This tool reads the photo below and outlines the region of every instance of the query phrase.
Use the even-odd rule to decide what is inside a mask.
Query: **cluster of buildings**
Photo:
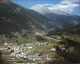
[[[10,51],[10,55],[8,55],[14,58],[11,59],[15,60],[14,56],[15,57],[23,61],[26,60],[24,61],[28,60],[35,61],[33,62],[39,61],[43,62],[51,60],[53,58],[49,58],[49,56],[45,54],[46,55],[40,55],[41,53],[37,51],[37,52],[34,51],[33,46],[37,46],[46,45],[49,43],[47,42],[43,43],[35,42],[37,43],[33,42],[31,43],[24,44],[16,45],[18,44],[14,44],[10,43],[12,44],[5,43],[4,45],[5,46],[0,48],[3,50],[4,47],[5,49],[4,50],[8,51],[9,53]],[[42,49],[42,51],[43,51],[43,50]],[[43,57],[44,57],[44,58],[43,59]]]

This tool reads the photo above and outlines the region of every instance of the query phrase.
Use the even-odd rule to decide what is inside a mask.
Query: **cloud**
[[[80,0],[63,0],[63,2],[80,2]]]
[[[45,6],[53,6],[53,4],[42,4]]]
[[[58,9],[63,11],[67,11],[72,12],[74,11],[74,8],[79,7],[79,4],[72,3],[74,2],[78,2],[80,0],[62,0],[64,1],[60,2],[60,4],[55,4],[57,5],[51,4],[44,4],[44,6],[46,6],[51,9]]]
[[[60,3],[64,4],[68,4],[76,2],[80,2],[80,0],[64,0]]]
[[[53,5],[52,9],[53,8],[54,8],[64,11],[68,11],[73,12],[74,8],[80,6],[77,4],[66,4],[68,5],[60,4],[56,4],[58,5]]]
[[[71,4],[71,2],[67,1],[62,1],[61,4]]]

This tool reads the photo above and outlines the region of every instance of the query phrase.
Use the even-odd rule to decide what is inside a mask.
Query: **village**
[[[54,57],[55,60],[56,56],[56,52],[58,51],[59,48],[61,51],[66,51],[67,53],[67,51],[64,45],[61,45],[57,43],[61,41],[61,38],[53,38],[53,39],[48,37],[46,38],[51,39],[55,41],[55,42],[52,43],[48,42],[37,42],[39,41],[29,43],[21,44],[13,43],[9,43],[5,42],[3,46],[0,46],[0,50],[2,50],[4,55],[9,56],[9,59],[8,57],[7,61],[12,62],[15,64],[21,64],[19,63],[28,64],[44,64],[46,62],[52,61]],[[58,46],[58,49],[57,48]]]
[[[7,51],[5,52],[10,52],[9,56],[12,57],[7,61],[15,61],[13,62],[20,61],[31,61],[35,63],[43,63],[49,61],[53,60],[52,59],[52,57],[51,57],[47,54],[42,54],[42,52],[49,51],[56,51],[56,49],[55,48],[45,49],[37,49],[33,47],[35,47],[46,46],[50,44],[47,42],[43,43],[35,42],[37,43],[33,42],[31,43],[23,44],[17,45],[17,43],[14,44],[10,43],[12,44],[5,43],[4,46],[0,47],[0,50]],[[16,57],[18,60],[15,60]]]

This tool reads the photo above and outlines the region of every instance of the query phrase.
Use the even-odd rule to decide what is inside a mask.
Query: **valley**
[[[11,0],[0,0],[0,64],[75,64],[73,63],[78,64],[80,63],[80,15],[78,14],[74,14],[70,12],[67,10],[65,11],[48,7],[38,3],[31,7],[27,8],[20,5]],[[26,3],[28,4],[23,4],[25,5],[29,4],[30,5],[32,4]],[[27,1],[28,2],[31,0]],[[50,4],[45,4],[48,5]],[[70,2],[69,4],[71,4]],[[52,5],[51,3],[50,5]]]
[[[35,38],[35,42],[34,40],[32,41],[27,41],[24,43],[23,44],[24,41],[22,41],[22,43],[19,43],[14,40],[12,43],[12,41],[14,38],[13,39],[11,38],[11,42],[9,38],[9,41],[5,40],[4,44],[0,46],[0,50],[2,50],[2,56],[7,57],[6,61],[7,59],[7,61],[12,63],[15,64],[22,64],[20,63],[27,64],[39,64],[37,63],[44,64],[51,64],[56,63],[54,64],[59,63],[64,63],[62,64],[67,63],[78,63],[80,62],[79,58],[80,52],[79,50],[80,46],[79,48],[80,44],[80,41],[76,40],[75,41],[73,36],[73,38],[70,37],[72,36],[64,35],[63,36],[57,35],[46,36],[39,34],[34,34],[36,35],[30,34],[29,34],[30,36]],[[76,38],[78,37],[75,38],[77,39],[79,38],[80,40],[80,37]],[[76,58],[77,60],[74,59]],[[19,38],[18,36],[17,38]],[[30,40],[32,40],[31,38]]]

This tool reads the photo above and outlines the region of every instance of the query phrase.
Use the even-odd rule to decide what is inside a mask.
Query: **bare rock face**
[[[11,0],[0,0],[0,3],[5,3]]]

